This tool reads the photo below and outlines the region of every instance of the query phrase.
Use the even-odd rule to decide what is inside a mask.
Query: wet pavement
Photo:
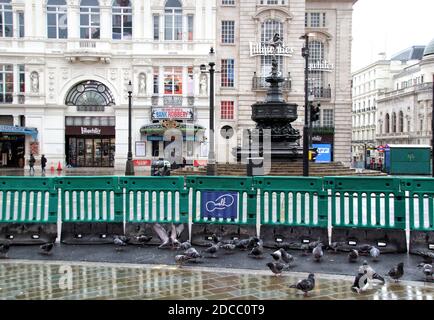
[[[181,267],[163,265],[63,262],[57,261],[0,260],[0,300],[50,300],[63,299],[72,300],[95,299],[155,299],[178,300],[192,299],[197,300],[334,300],[394,300],[398,299],[423,300],[432,300],[434,295],[434,284],[427,284],[419,282],[402,281],[398,283],[388,282],[384,285],[376,283],[371,291],[358,294],[351,291],[352,277],[327,275],[316,273],[316,288],[306,296],[288,286],[306,277],[307,273],[288,272],[279,278],[263,270],[226,269],[185,266]]]

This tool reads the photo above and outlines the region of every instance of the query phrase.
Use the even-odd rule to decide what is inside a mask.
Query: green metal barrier
[[[126,225],[125,234],[131,238],[130,242],[135,243],[138,236],[145,235],[153,237],[148,244],[160,244],[158,236],[153,230],[152,225],[156,222],[160,224],[185,224],[184,231],[180,233],[179,238],[182,242],[188,239],[188,193],[184,186],[184,177],[119,177],[120,187],[125,189],[125,195],[126,199],[125,203]]]
[[[53,179],[34,177],[0,177],[0,238],[7,239],[16,244],[28,244],[50,242],[54,241],[57,235],[57,203],[58,199],[56,190],[54,186]]]
[[[414,252],[417,250],[434,250],[434,244],[434,179],[421,177],[422,178],[405,178],[401,179],[401,189],[405,192],[406,200],[406,209],[409,218],[410,232],[410,252]]]
[[[327,223],[327,204],[326,193],[323,189],[323,182],[322,178],[312,177],[280,177],[268,176],[266,177],[256,177],[253,179],[254,185],[259,191],[259,198],[257,211],[261,218],[261,237],[264,241],[264,245],[271,247],[283,247],[299,249],[303,243],[308,243],[319,239],[325,243],[328,243]]]
[[[186,179],[186,185],[189,192],[190,207],[189,211],[192,216],[193,223],[191,233],[192,243],[205,246],[213,233],[225,239],[244,238],[256,233],[256,192],[252,186],[252,177],[202,176],[188,176]]]
[[[104,176],[90,176],[88,177],[65,177],[55,178],[55,183],[60,192],[62,219],[62,242],[67,243],[109,243],[113,241],[113,236],[123,234],[123,196],[122,191],[119,185],[118,177]]]
[[[405,227],[405,206],[404,195],[400,188],[400,179],[391,177],[324,177],[324,184],[325,188],[328,192],[329,207],[331,210],[331,217],[333,229],[332,234],[332,241],[341,241],[348,242],[350,246],[365,242],[384,247],[383,251],[392,250],[390,251],[406,252]]]

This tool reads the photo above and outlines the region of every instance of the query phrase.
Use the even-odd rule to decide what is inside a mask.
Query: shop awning
[[[38,139],[37,138],[38,133],[37,128],[32,128],[16,126],[0,125],[0,133],[7,133],[18,134],[31,135],[34,140]]]
[[[163,135],[167,131],[165,130],[170,130],[177,129],[181,131],[183,135],[186,135],[187,131],[187,130],[195,134],[199,131],[203,131],[206,129],[205,128],[199,125],[191,125],[181,124],[177,127],[172,129],[164,127],[162,124],[151,124],[143,126],[140,130],[141,134],[152,135]]]

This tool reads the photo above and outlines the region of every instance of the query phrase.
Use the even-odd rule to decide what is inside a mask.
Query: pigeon
[[[117,238],[121,240],[123,242],[127,244],[128,244],[130,240],[131,239],[125,236],[121,235],[122,236],[115,236],[115,238]]]
[[[8,258],[7,255],[7,254],[9,251],[10,247],[10,243],[8,241],[3,243],[0,246],[0,258]]]
[[[320,240],[319,238],[317,241],[315,241],[308,243],[309,249],[312,250],[316,247],[321,244],[321,246],[323,245],[321,241]]]
[[[51,252],[54,246],[54,243],[47,243],[42,245],[41,244],[40,249],[41,251],[38,253],[42,254],[47,255],[51,254]]]
[[[233,253],[236,247],[234,244],[224,244],[219,246],[221,247],[219,248],[222,248],[227,253]]]
[[[385,281],[384,278],[374,271],[375,270],[371,267],[370,266],[366,260],[364,260],[363,263],[363,265],[359,267],[359,274],[362,274],[367,273],[367,275],[368,281],[377,280],[381,281],[384,285]],[[367,286],[370,287],[371,287],[371,285]]]
[[[177,265],[182,266],[183,264],[184,263],[191,259],[192,259],[192,258],[186,255],[176,255],[175,257],[175,261]]]
[[[348,258],[349,262],[357,262],[359,255],[358,251],[354,249],[351,249],[348,255]]]
[[[278,262],[270,262],[265,265],[276,275],[281,275],[282,271],[284,267],[284,265],[282,263]]]
[[[250,239],[244,239],[242,240],[241,240],[235,243],[236,248],[238,248],[242,250],[247,250],[248,248],[249,242],[250,244]]]
[[[252,249],[257,246],[262,246],[263,242],[259,238],[255,236],[256,237],[250,237],[249,240],[247,247],[248,249]]]
[[[210,254],[212,258],[217,258],[216,253],[218,252],[219,248],[220,247],[216,244],[211,245],[209,248],[208,248],[204,250],[204,252]]]
[[[333,242],[326,248],[333,250],[336,254],[340,246],[346,245],[345,244],[345,242]]]
[[[288,265],[292,262],[294,261],[294,257],[290,254],[286,252],[282,247],[280,250],[281,254],[281,258],[283,262],[284,262]]]
[[[136,240],[143,245],[146,243],[148,243],[153,237],[151,236],[141,235],[136,237]]]
[[[420,268],[422,268],[422,272],[423,272],[426,278],[426,281],[432,281],[433,277],[433,266],[430,264],[421,263],[417,266]]]
[[[117,247],[116,248],[117,251],[122,251],[123,249],[122,247],[126,246],[128,244],[120,239],[121,238],[115,237],[114,239],[114,243]]]
[[[364,244],[362,245],[358,248],[360,253],[367,253],[372,249],[370,248],[374,247],[368,244]]]
[[[184,252],[184,255],[186,255],[191,258],[193,259],[202,258],[202,255],[200,254],[199,253],[194,247],[192,247],[188,249]]]
[[[302,256],[307,256],[309,251],[309,245],[307,244],[302,244],[300,247],[300,248],[303,252],[302,251]]]
[[[191,248],[192,246],[190,240],[188,240],[184,242],[180,244],[180,245],[179,249],[183,250],[187,250]]]
[[[379,260],[380,252],[381,251],[377,248],[378,247],[372,246],[369,252],[370,256],[372,257],[374,262],[375,262]]]
[[[322,243],[320,243],[312,250],[313,258],[316,260],[314,261],[320,262],[320,261],[324,254],[322,248]]]
[[[391,278],[395,280],[395,282],[398,282],[400,278],[404,275],[404,263],[400,262],[397,266],[392,268],[388,273],[388,274]]]
[[[280,250],[280,249],[270,254],[273,258],[275,261],[279,261],[281,259],[282,255],[281,251]]]
[[[414,253],[423,257],[424,259],[424,263],[431,264],[433,263],[434,257],[434,253],[429,251],[416,250]]]
[[[263,252],[263,248],[262,245],[258,245],[254,247],[253,248],[248,255],[250,257],[259,259],[263,258],[262,256]]]
[[[295,288],[299,290],[303,291],[305,297],[306,296],[308,295],[308,292],[313,290],[315,286],[315,278],[314,274],[310,273],[307,279],[304,279],[297,282],[297,284],[291,285],[290,284],[289,288]]]
[[[157,223],[156,222],[153,226],[154,231],[156,232],[160,239],[162,243],[161,244],[158,248],[160,249],[168,247],[172,249],[174,249],[180,246],[180,242],[177,239],[184,229],[184,225],[182,224],[177,227],[172,223],[168,231],[166,231],[164,227]]]
[[[212,234],[212,240],[214,244],[219,244],[221,241],[221,237],[219,237],[215,234]]]

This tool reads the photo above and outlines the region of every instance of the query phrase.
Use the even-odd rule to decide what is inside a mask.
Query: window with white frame
[[[12,9],[11,0],[0,0],[0,37],[13,37],[13,13]]]
[[[25,91],[25,65],[20,64],[19,66],[18,64],[19,80],[19,91],[20,93],[24,93]]]
[[[112,39],[119,39],[128,40],[132,38],[132,9],[131,5],[130,0],[113,0],[112,7]]]
[[[11,64],[0,64],[0,103],[13,103],[14,81],[14,76],[13,65]]]
[[[305,27],[317,28],[322,27],[326,27],[326,13],[324,12],[306,12],[305,15]]]
[[[221,30],[222,30],[221,39],[222,43],[228,43],[233,44],[234,42],[235,22],[236,21],[222,21]]]
[[[80,9],[80,39],[100,39],[100,9],[98,0],[81,0]]]
[[[286,0],[260,0],[260,4],[263,5],[284,5],[286,4]]]
[[[65,0],[49,0],[47,4],[47,37],[51,39],[66,39],[68,35],[67,22],[67,6]]]
[[[187,15],[187,23],[188,41],[193,41],[194,20],[194,16],[192,15]]]
[[[153,67],[153,94],[157,94],[158,96],[159,90],[159,68],[155,67],[154,69]]]
[[[226,120],[230,120],[234,119],[234,101],[221,101],[221,119]]]
[[[19,11],[17,12],[18,20],[18,36],[19,38],[23,38],[25,35],[25,27],[24,29],[25,22],[24,17],[24,13],[23,11]]]
[[[264,77],[266,77],[270,75],[272,70],[272,56],[261,56],[261,75]],[[278,70],[281,74],[282,71],[283,61],[283,56],[276,56],[276,58],[278,65]]]
[[[182,90],[182,67],[165,67],[164,70],[164,94],[169,95],[182,95],[183,91]]]
[[[334,125],[334,114],[333,110],[329,109],[326,109],[322,110],[322,116],[323,126],[326,127],[333,127]]]
[[[221,86],[224,87],[234,87],[234,59],[222,59],[221,62]]]
[[[164,18],[165,22],[165,40],[182,40],[182,32],[183,28],[182,21],[182,7],[181,3],[177,0],[167,0],[165,7],[165,14]]]
[[[310,70],[309,73],[309,90],[317,97],[323,96],[324,84],[324,72],[320,70]],[[325,56],[324,51],[324,44],[320,41],[315,40],[309,42],[309,64],[312,64],[323,61]]]
[[[278,33],[282,39],[283,37],[283,25],[280,21],[272,19],[267,19],[269,20],[264,21],[261,26],[261,43],[265,43],[273,39],[274,35]]]
[[[235,5],[235,0],[222,0],[222,5]]]

